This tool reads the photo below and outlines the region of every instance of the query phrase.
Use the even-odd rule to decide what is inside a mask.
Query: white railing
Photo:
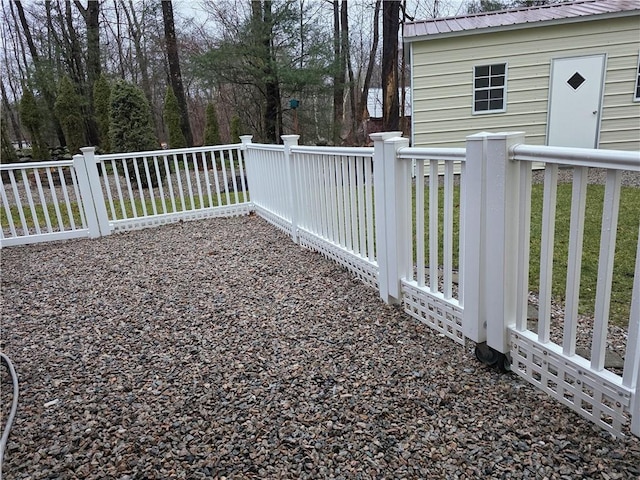
[[[294,233],[292,226],[292,200],[291,177],[289,169],[289,163],[285,155],[285,147],[281,145],[250,144],[251,136],[241,138],[247,153],[247,168],[253,208],[279,228],[290,234]]]
[[[298,147],[298,136],[283,136],[284,145],[251,144],[251,136],[242,137],[242,145],[98,156],[89,148],[71,162],[2,166],[3,245],[75,236],[100,236],[119,230],[216,215],[235,215],[254,211],[289,234],[293,240],[340,263],[368,284],[377,288],[384,302],[402,304],[406,312],[460,343],[469,339],[496,358],[512,356],[511,370],[614,435],[622,435],[627,422],[635,435],[640,435],[640,246],[636,245],[634,280],[623,369],[608,371],[604,363],[607,339],[622,170],[640,172],[639,153],[526,146],[523,133],[478,134],[468,137],[465,149],[412,149],[397,131],[373,134],[374,148]],[[577,354],[578,308],[585,223],[585,201],[588,169],[595,167],[606,170],[598,262],[598,278],[590,355]],[[573,168],[569,244],[561,335],[551,316],[554,241],[558,166]],[[531,258],[532,164],[544,167],[541,248],[540,258]],[[530,265],[539,266],[539,317],[534,331],[527,324]]]
[[[635,259],[635,272],[628,326],[628,333],[624,365],[622,375],[605,370],[605,361],[613,283],[614,256],[620,204],[622,171],[640,172],[640,157],[637,153],[513,145],[509,157],[521,163],[520,170],[525,179],[524,185],[531,185],[527,178],[531,161],[545,163],[539,289],[539,313],[536,333],[528,329],[526,316],[519,312],[515,325],[509,327],[509,339],[514,371],[557,399],[614,434],[619,431],[627,412],[633,412],[633,430],[638,433],[639,421],[637,398],[634,407],[633,400],[640,370],[640,241]],[[578,312],[585,226],[588,170],[594,167],[605,169],[606,175],[597,266],[597,283],[589,357],[577,355]],[[566,286],[564,294],[564,315],[561,338],[554,342],[551,337],[552,276],[558,267],[553,265],[553,252],[555,236],[558,175],[558,165],[572,166],[572,187]],[[531,210],[531,190],[520,191],[520,208],[525,214]],[[528,254],[529,237],[525,235],[522,240],[523,257]],[[525,270],[519,273],[520,278],[528,278],[527,261],[520,264]],[[520,218],[521,231],[527,232],[526,219]],[[525,293],[520,286],[519,299]]]
[[[414,163],[415,187],[406,189],[406,197],[412,204],[411,216],[402,238],[406,244],[404,251],[408,252],[409,267],[404,269],[406,276],[402,282],[402,297],[406,312],[460,343],[464,342],[462,327],[463,295],[463,285],[459,283],[463,269],[462,263],[464,239],[463,221],[464,189],[466,150],[462,149],[411,148],[407,147],[398,149],[397,156],[399,160]],[[459,189],[453,188],[457,178],[454,172],[458,173]],[[425,179],[428,179],[427,190],[425,195]]]
[[[248,214],[250,210],[249,193],[241,144],[103,155],[96,155],[93,147],[82,148],[82,155],[77,155],[70,161],[59,161],[1,165],[2,233],[0,245],[5,246],[82,237],[99,237],[113,232],[163,224],[183,220],[201,219],[209,217]]]
[[[292,236],[293,240],[304,246],[318,251],[349,269],[367,284],[378,287],[374,214],[374,202],[373,148],[309,147],[297,145],[298,135],[283,136],[284,145],[279,146],[250,143],[250,138],[244,138],[247,157],[252,204],[258,214]]]
[[[0,165],[2,180],[0,187],[0,193],[2,200],[2,217],[1,242],[3,246],[31,243],[35,237],[39,241],[58,240],[90,236],[89,226],[83,210],[81,190],[89,188],[85,167],[73,161],[53,161],[51,162],[27,163]]]
[[[606,370],[604,365],[612,284],[613,255],[615,251],[621,170],[640,171],[640,154],[632,152],[599,151],[550,147],[533,147],[524,145],[524,134],[479,134],[467,138],[465,239],[473,238],[474,242],[466,241],[464,249],[464,335],[477,342],[484,342],[497,352],[511,354],[513,371],[583,416],[615,435],[620,435],[624,424],[631,421],[631,431],[640,436],[638,389],[640,372],[639,304],[640,300],[640,254],[636,253],[633,293],[623,373]],[[587,172],[590,167],[605,168],[606,176],[598,265],[598,278],[590,359],[576,354],[577,314],[584,226]],[[573,180],[570,219],[560,219],[571,223],[567,265],[564,316],[561,339],[555,344],[551,335],[552,274],[559,267],[553,265],[557,198],[558,165],[573,166]],[[532,162],[545,163],[540,258],[530,258]],[[539,315],[536,332],[530,330],[527,321],[530,261],[540,266],[539,291]]]
[[[109,223],[114,230],[125,230],[166,223],[182,219],[196,219],[225,214],[239,214],[248,213],[248,191],[241,145],[214,146],[118,154],[99,155],[95,157],[99,167],[102,193]]]

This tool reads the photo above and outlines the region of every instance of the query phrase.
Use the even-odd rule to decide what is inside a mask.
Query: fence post
[[[508,157],[511,146],[524,142],[524,134],[519,132],[490,134],[485,132],[467,137],[466,191],[465,230],[464,269],[465,301],[463,329],[466,336],[478,343],[486,341],[486,345],[495,352],[506,354],[509,350],[508,327],[516,323],[518,272],[519,179],[520,171],[517,164]]]
[[[96,238],[100,237],[100,229],[92,198],[91,189],[84,156],[79,154],[73,156],[73,166],[77,177],[81,203],[81,208],[83,209],[87,223],[90,238]]]
[[[240,151],[242,152],[245,168],[245,173],[247,180],[247,187],[249,192],[250,208],[251,212],[255,212],[255,206],[253,202],[254,199],[259,198],[259,194],[256,189],[256,185],[253,179],[256,175],[252,173],[254,169],[253,163],[250,157],[247,146],[251,144],[253,135],[240,135],[241,144]]]
[[[524,143],[524,132],[509,132],[490,135],[487,140],[486,159],[486,243],[486,268],[485,273],[487,328],[487,345],[505,355],[509,350],[508,326],[515,324],[517,312],[518,278],[518,260],[519,202],[520,170],[517,163],[510,159],[510,149],[513,145]]]
[[[241,145],[242,150],[246,150],[246,146],[252,143],[252,139],[253,135],[242,135],[238,138],[240,138],[242,146]]]
[[[468,338],[477,343],[486,342],[486,328],[483,293],[483,273],[486,269],[484,262],[485,230],[484,211],[483,204],[485,195],[486,177],[485,168],[487,133],[481,132],[466,137],[466,150],[465,173],[462,196],[464,192],[464,233],[463,258],[460,262],[464,264],[462,283],[464,291],[463,334]]]
[[[101,186],[95,158],[95,147],[82,147],[80,149],[83,155],[87,175],[91,191],[91,196],[100,231],[100,235],[105,236],[111,234],[111,228],[109,221],[103,192]]]
[[[281,135],[284,145],[284,150],[285,160],[287,164],[287,169],[289,180],[290,213],[291,215],[291,235],[294,242],[298,243],[298,203],[297,180],[296,170],[294,160],[294,156],[291,152],[291,146],[297,146],[300,135],[293,135]]]
[[[640,438],[640,240],[637,246],[635,272],[634,277],[632,298],[629,319],[628,332],[628,336],[623,374],[623,385],[632,388],[631,411],[631,432]]]
[[[407,162],[399,162],[396,158],[396,153],[398,149],[409,145],[409,140],[401,137],[402,132],[382,132],[369,135],[374,142],[374,191],[376,239],[376,250],[379,273],[379,283],[380,297],[387,303],[397,303],[401,300],[400,289],[400,278],[406,275],[406,258],[408,254],[406,242],[402,241],[403,234],[407,233],[407,221],[409,214],[405,197],[410,190],[410,183],[409,166]]]

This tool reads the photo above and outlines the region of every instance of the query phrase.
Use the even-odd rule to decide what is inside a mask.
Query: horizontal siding
[[[494,131],[517,130],[526,132],[528,143],[545,144],[551,59],[607,53],[607,61],[600,141],[601,148],[638,149],[640,142],[640,103],[632,101],[638,58],[638,32],[640,28],[640,16],[502,32],[413,42],[413,130],[415,146],[462,146],[466,136],[481,131]],[[507,62],[507,113],[472,115],[472,70],[474,65]]]

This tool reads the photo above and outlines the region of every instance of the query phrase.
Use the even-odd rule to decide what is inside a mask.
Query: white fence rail
[[[191,149],[96,156],[90,148],[71,162],[2,165],[2,246],[78,236],[98,236],[121,230],[217,215],[237,215],[254,211],[289,234],[293,240],[334,260],[380,291],[383,301],[402,304],[406,312],[460,343],[470,339],[496,358],[512,358],[511,370],[614,435],[623,435],[629,423],[633,434],[640,436],[640,244],[636,237],[634,279],[623,369],[605,369],[618,221],[622,171],[640,172],[640,153],[525,146],[523,133],[470,135],[465,149],[412,149],[397,131],[373,134],[374,148],[298,147],[296,135],[283,136],[284,145],[252,144],[249,136],[242,137],[242,144]],[[597,228],[600,233],[594,320],[589,330],[590,354],[577,351],[577,337],[585,328],[578,318],[583,247],[586,225],[587,174],[592,167],[605,170],[602,213]],[[552,280],[558,273],[554,252],[559,167],[573,171],[570,216],[563,319],[552,319]],[[540,257],[531,258],[532,165],[544,167]],[[530,265],[539,267],[538,291],[539,317],[533,327],[527,319]]]
[[[184,220],[245,214],[250,212],[249,193],[241,144],[103,155],[96,155],[93,147],[82,148],[83,155],[76,155],[72,161],[59,161],[1,165],[2,181],[2,235],[0,242],[4,246],[81,237],[98,237],[117,231],[129,230]]]
[[[114,230],[127,230],[166,223],[182,219],[190,220],[222,215],[246,214],[249,210],[248,190],[244,163],[240,145],[223,146],[154,151],[122,154],[113,154],[96,156],[99,168],[102,192],[109,222]]]
[[[90,229],[83,209],[81,190],[87,190],[89,186],[85,166],[73,161],[59,161],[55,162],[42,162],[35,164],[16,164],[0,165],[2,180],[0,193],[2,200],[2,226],[0,239],[3,246],[15,245],[37,241],[59,240],[90,236]]]

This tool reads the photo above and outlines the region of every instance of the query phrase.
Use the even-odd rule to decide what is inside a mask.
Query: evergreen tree
[[[166,128],[169,136],[168,141],[170,148],[183,148],[187,146],[186,141],[181,126],[181,114],[177,99],[171,86],[168,86],[166,91],[164,109],[163,115]]]
[[[109,132],[110,121],[109,114],[109,105],[111,92],[111,88],[108,81],[104,75],[100,75],[100,76],[94,85],[93,95],[95,112],[98,128],[99,136],[99,146],[102,153],[106,153],[111,151],[111,146]]]
[[[75,155],[80,153],[80,148],[86,145],[86,141],[84,133],[82,107],[83,101],[82,97],[78,94],[73,84],[69,78],[65,76],[60,82],[57,97],[55,101],[54,108],[55,113],[62,128],[68,150],[71,155]]]
[[[0,124],[1,145],[0,155],[1,163],[5,164],[10,163],[14,163],[18,161],[18,157],[15,149],[11,142],[5,121]]]
[[[221,143],[220,138],[219,126],[217,118],[217,114],[214,103],[209,103],[206,108],[205,115],[206,119],[204,135],[204,145],[218,145]]]
[[[156,149],[158,144],[152,127],[151,112],[148,102],[142,90],[132,84],[125,81],[120,81],[115,84],[110,97],[110,138],[113,152],[136,152]],[[138,163],[141,185],[145,188],[149,187],[143,161],[139,158]],[[149,171],[153,187],[158,184],[155,168],[150,168]],[[128,162],[129,177],[135,182],[135,171],[133,162]]]
[[[231,141],[233,143],[241,143],[240,135],[242,135],[242,127],[240,118],[237,114],[232,117],[230,125],[230,129]]]
[[[32,160],[46,160],[50,157],[47,146],[42,138],[41,133],[43,127],[42,122],[42,116],[37,104],[35,97],[29,88],[24,87],[20,105],[20,114],[22,123],[30,135],[32,151]]]

